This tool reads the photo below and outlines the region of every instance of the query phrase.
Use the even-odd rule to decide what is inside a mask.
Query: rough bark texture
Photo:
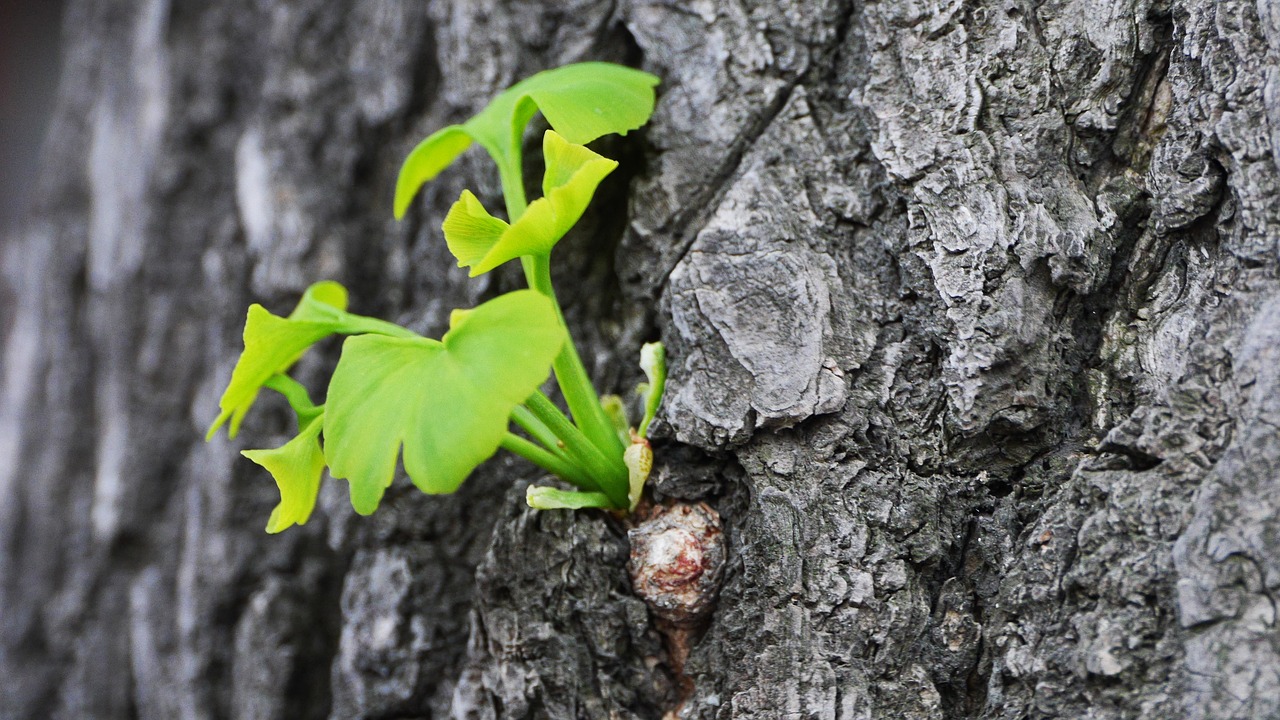
[[[497,2],[75,0],[66,13],[65,75],[34,212],[3,244],[5,297],[0,456],[0,719],[657,718],[672,710],[687,718],[1280,718],[1280,282],[1280,3],[1275,0],[882,0]],[[513,268],[469,282],[449,258],[436,228],[464,185],[496,203],[497,176],[478,151],[441,176],[401,225],[389,219],[397,163],[426,132],[469,115],[499,89],[537,70],[583,59],[624,61],[662,76],[658,111],[646,130],[600,145],[624,164],[555,261],[572,328],[602,389],[623,392],[635,382],[638,345],[660,335],[674,367],[657,433],[656,500],[708,501],[723,517],[729,555],[717,609],[677,677],[663,636],[628,584],[626,528],[599,513],[531,512],[521,502],[532,471],[518,460],[491,461],[456,496],[427,498],[399,483],[372,519],[353,516],[342,483],[328,481],[313,522],[276,537],[262,533],[275,487],[230,441],[201,442],[236,354],[246,304],[286,310],[309,281],[332,276],[351,286],[355,309],[438,334],[449,310],[521,283]],[[256,447],[283,440],[289,427],[280,404],[259,408],[240,437]],[[303,377],[320,382],[336,357],[332,346],[303,363]]]

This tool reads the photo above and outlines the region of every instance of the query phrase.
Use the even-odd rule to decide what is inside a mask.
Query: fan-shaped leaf
[[[394,214],[397,219],[402,218],[414,196],[420,187],[434,178],[472,144],[472,138],[462,126],[452,125],[435,132],[417,145],[405,160],[397,180],[394,205]]]
[[[654,87],[660,82],[657,77],[631,68],[603,62],[585,62],[561,67],[536,74],[516,84],[498,96],[482,111],[464,125],[470,135],[485,147],[497,162],[519,151],[519,144],[524,127],[536,111],[541,110],[549,125],[572,143],[585,144],[607,134],[624,134],[643,125],[652,113],[655,100]]]
[[[410,154],[401,170],[396,189],[395,216],[401,218],[420,187],[456,158],[470,144],[457,134],[462,133],[481,144],[500,167],[506,166],[519,154],[525,126],[537,111],[541,110],[549,125],[571,143],[585,144],[607,134],[624,134],[643,125],[653,113],[657,77],[631,68],[603,62],[587,62],[562,67],[542,72],[523,80],[497,96],[485,109],[463,125],[446,128],[427,138]]]
[[[548,130],[543,138],[547,168],[543,184],[544,196],[534,201],[513,225],[492,217],[472,193],[465,190],[451,208],[442,226],[448,246],[459,262],[459,267],[470,267],[471,277],[485,273],[510,260],[526,255],[543,255],[549,253],[554,246],[582,216],[600,182],[617,167],[617,163],[601,156],[582,146],[569,143],[554,131]]]
[[[257,398],[260,388],[273,376],[286,370],[295,363],[310,346],[341,329],[347,303],[347,291],[337,282],[326,281],[312,285],[305,293],[292,313],[286,318],[275,316],[258,304],[250,305],[243,334],[245,348],[237,362],[230,381],[220,400],[220,413],[209,429],[206,439],[210,439],[224,423],[230,420],[229,435],[235,438],[244,416]]]
[[[391,481],[402,446],[405,470],[416,485],[427,493],[452,493],[475,467],[496,452],[505,434],[512,409],[527,398],[548,376],[552,361],[566,340],[551,301],[535,291],[523,290],[503,295],[455,318],[455,324],[441,341],[368,335],[347,339],[329,387],[324,423],[325,453],[333,477],[349,479],[352,505],[361,515],[373,512]]]
[[[281,447],[273,449],[242,451],[242,455],[268,470],[272,475],[279,489],[281,500],[271,514],[266,529],[267,533],[277,533],[292,526],[305,524],[314,509],[325,462],[319,438],[323,423],[322,413],[310,420],[293,439]]]

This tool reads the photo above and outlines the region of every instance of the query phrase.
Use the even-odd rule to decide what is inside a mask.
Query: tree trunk
[[[33,212],[3,243],[5,301],[0,474],[0,719],[608,718],[1280,718],[1280,282],[1280,3],[1276,0],[973,0],[602,1],[524,2],[73,0],[66,13],[64,74]],[[463,186],[497,206],[497,174],[477,150],[430,185],[405,223],[391,220],[390,199],[400,160],[425,133],[468,116],[502,88],[538,70],[588,58],[628,63],[661,76],[657,114],[644,130],[599,145],[624,164],[556,255],[557,287],[598,388],[624,393],[639,379],[638,346],[658,336],[667,343],[673,371],[658,424],[653,494],[659,504],[708,502],[722,516],[728,555],[717,604],[683,663],[673,634],[631,589],[625,524],[597,512],[531,512],[523,487],[538,474],[515,458],[490,461],[454,496],[426,497],[399,481],[372,518],[354,516],[342,481],[327,480],[313,521],[275,537],[261,531],[276,497],[273,482],[236,450],[280,444],[291,430],[283,404],[260,403],[237,441],[201,439],[240,347],[239,331],[249,302],[286,312],[307,283],[333,277],[351,287],[354,309],[438,335],[451,310],[522,284],[515,267],[472,281],[453,265],[437,228]],[[332,344],[302,362],[302,378],[321,387],[338,350]]]

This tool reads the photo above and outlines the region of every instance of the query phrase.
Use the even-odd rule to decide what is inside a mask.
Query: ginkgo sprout
[[[450,252],[473,278],[519,258],[530,288],[507,293],[470,309],[453,311],[448,332],[437,341],[392,323],[348,312],[348,291],[332,280],[313,284],[286,318],[255,304],[248,309],[243,349],[207,437],[226,424],[233,438],[263,387],[281,393],[297,416],[298,434],[281,447],[242,452],[272,475],[282,496],[266,527],[272,533],[307,522],[314,508],[325,468],[334,478],[348,480],[352,506],[360,515],[374,512],[401,464],[412,483],[425,493],[453,493],[478,465],[502,447],[540,466],[576,488],[529,487],[528,505],[542,509],[603,508],[622,512],[635,508],[653,461],[646,433],[661,400],[665,378],[665,358],[660,344],[645,345],[640,363],[650,382],[643,386],[643,418],[637,428],[628,428],[622,402],[615,396],[598,397],[570,338],[549,277],[551,250],[584,214],[599,184],[618,164],[584,146],[605,134],[624,134],[645,124],[654,109],[656,77],[630,68],[593,61],[542,72],[507,89],[468,122],[441,129],[424,140],[407,157],[396,184],[394,212],[398,219],[406,215],[416,193],[476,142],[497,164],[504,193],[506,220],[493,216],[472,192],[464,190],[447,214],[441,229]],[[306,389],[287,373],[311,346],[332,335],[346,336],[323,405],[314,405]],[[530,202],[525,198],[522,149],[526,126],[539,111],[550,126],[543,138],[544,173],[541,197]],[[569,417],[539,390],[552,371],[569,409]]]

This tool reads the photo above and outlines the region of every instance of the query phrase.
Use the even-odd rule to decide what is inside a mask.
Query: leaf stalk
[[[553,370],[574,421],[595,447],[608,458],[619,458],[615,464],[621,467],[621,456],[625,449],[615,433],[612,424],[603,408],[571,336],[553,363]],[[517,155],[499,163],[501,180],[509,221],[514,224],[528,207],[523,182],[522,159]],[[522,256],[521,262],[529,287],[551,299],[557,316],[567,335],[568,328],[551,280],[549,255]]]
[[[580,489],[588,491],[599,491],[598,487],[593,483],[588,475],[575,465],[553,454],[524,438],[508,432],[501,441],[501,447],[564,479]]]
[[[627,507],[628,472],[620,457],[614,464],[575,426],[563,414],[545,395],[538,390],[526,400],[525,406],[563,442],[570,456],[589,472],[599,489],[605,492],[618,507]]]

